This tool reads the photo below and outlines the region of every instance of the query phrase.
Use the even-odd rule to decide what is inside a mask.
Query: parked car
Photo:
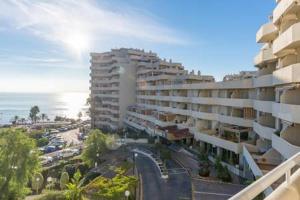
[[[51,145],[47,146],[44,148],[44,153],[50,153],[55,151],[58,149],[54,146]]]
[[[78,155],[80,154],[80,151],[77,149],[65,149],[61,151],[62,157],[65,158],[66,158]]]
[[[50,156],[40,156],[41,163],[42,165],[46,165],[52,163],[53,162],[53,158]]]

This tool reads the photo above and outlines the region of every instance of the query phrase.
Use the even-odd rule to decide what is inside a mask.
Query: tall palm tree
[[[43,122],[48,119],[48,116],[44,113],[41,114],[41,119]]]
[[[19,116],[15,115],[12,120],[11,119],[12,124],[17,124],[18,120],[19,120]]]
[[[37,116],[40,111],[39,107],[35,105],[36,106],[31,107],[29,117],[33,123],[37,123],[36,122],[38,118],[38,116]]]

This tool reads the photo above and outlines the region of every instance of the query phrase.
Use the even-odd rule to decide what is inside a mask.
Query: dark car
[[[54,146],[46,146],[44,149],[44,153],[50,153],[55,151],[58,149]]]

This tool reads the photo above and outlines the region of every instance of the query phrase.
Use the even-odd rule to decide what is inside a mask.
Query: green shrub
[[[210,171],[208,167],[200,167],[199,171],[199,175],[203,177],[208,177],[210,175]]]
[[[63,172],[61,175],[60,180],[60,186],[61,190],[64,190],[66,188],[66,184],[70,183],[69,182],[69,174],[67,172]]]
[[[39,192],[42,187],[44,182],[44,178],[42,174],[40,173],[35,174],[32,178],[32,182],[31,183],[32,189],[36,191],[36,193],[40,193]]]
[[[232,178],[227,167],[223,167],[223,166],[218,169],[220,170],[217,170],[217,177],[224,182],[231,182],[232,180]]]
[[[67,172],[70,177],[73,177],[74,173],[75,175],[76,170],[76,166],[72,164],[67,164],[69,165],[65,165],[63,171]]]

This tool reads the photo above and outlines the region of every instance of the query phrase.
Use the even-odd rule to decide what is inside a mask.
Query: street
[[[173,162],[168,166],[173,168],[171,169],[169,168],[169,179],[161,179],[158,169],[153,162],[148,158],[139,154],[136,159],[136,165],[139,173],[141,173],[143,186],[143,200],[170,200],[191,199],[191,186],[190,179],[187,172],[178,165]]]

